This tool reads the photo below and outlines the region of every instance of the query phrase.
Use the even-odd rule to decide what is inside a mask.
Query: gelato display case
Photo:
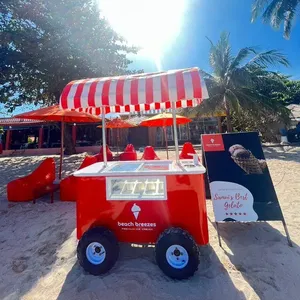
[[[166,174],[202,174],[206,171],[204,167],[200,164],[196,163],[192,160],[184,160],[177,164],[175,161],[165,160],[161,160],[159,161],[130,161],[122,162],[120,161],[110,162],[106,165],[102,162],[91,165],[86,168],[77,171],[73,174],[78,177],[103,176],[114,176],[121,175],[119,176],[127,175],[125,176],[131,175],[135,176],[140,175],[149,175]]]
[[[136,178],[131,179],[122,177],[108,177],[106,181],[106,194],[107,200],[129,200],[127,199],[136,200],[166,200],[166,178],[161,176],[160,177]]]

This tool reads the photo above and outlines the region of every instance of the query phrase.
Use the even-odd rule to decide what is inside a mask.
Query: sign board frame
[[[212,134],[205,134],[201,135],[202,148],[204,160],[207,171],[207,176],[211,198],[213,205],[217,232],[220,246],[221,242],[218,224],[220,222],[245,222],[268,221],[282,221],[289,245],[292,246],[292,244],[281,208],[275,191],[262,148],[259,136],[257,132],[242,132],[240,133]]]

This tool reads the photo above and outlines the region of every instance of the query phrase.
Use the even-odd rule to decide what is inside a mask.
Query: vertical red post
[[[77,132],[77,128],[75,122],[72,127],[72,139],[74,147],[76,146]]]
[[[40,129],[39,127],[39,131],[38,144],[38,148],[42,148],[43,142],[43,134],[44,130],[42,126]]]
[[[11,135],[11,131],[9,128],[6,132],[6,137],[5,150],[9,150],[10,149]]]
[[[106,135],[107,137],[106,141],[107,139],[107,145],[110,145],[111,141],[111,138],[110,131],[107,127],[106,131]]]

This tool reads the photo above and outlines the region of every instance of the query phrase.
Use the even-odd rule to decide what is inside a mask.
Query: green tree
[[[202,71],[207,86],[209,95],[209,99],[205,100],[199,107],[195,108],[199,115],[207,113],[212,113],[226,110],[226,119],[228,131],[232,131],[231,116],[233,112],[238,117],[240,112],[244,111],[252,112],[255,116],[259,120],[263,110],[267,111],[271,114],[275,114],[284,117],[286,116],[286,110],[282,104],[274,98],[274,91],[283,91],[285,87],[280,76],[275,73],[268,70],[268,66],[273,66],[277,64],[288,66],[289,64],[285,56],[276,50],[271,50],[263,52],[258,52],[255,48],[251,47],[243,48],[234,56],[230,46],[228,33],[222,33],[219,40],[215,45],[210,39],[210,46],[209,60],[212,70],[212,74]]]
[[[278,95],[278,96],[283,103],[284,105],[295,104],[300,104],[300,81],[298,80],[290,80],[288,76],[284,76],[283,80],[285,85],[285,90]]]
[[[124,39],[114,32],[105,19],[101,17],[96,1],[86,0],[0,0],[0,54],[1,58],[0,65],[0,100],[8,110],[13,111],[15,107],[28,103],[49,105],[58,102],[60,93],[65,85],[72,80],[76,79],[117,75],[128,73],[128,67],[131,62],[126,56],[130,53],[136,53],[137,49],[128,45]]]
[[[137,48],[131,46],[111,28],[106,20],[102,18],[96,1],[90,0],[0,0],[0,81],[0,103],[3,103],[7,111],[11,112],[17,107],[25,104],[50,105],[58,103],[63,87],[69,82],[75,79],[109,76],[126,74],[134,72],[127,69],[131,62],[126,55],[137,52]],[[69,131],[65,130],[66,152],[70,154],[75,152]]]
[[[292,27],[292,23],[295,18],[298,7],[299,8],[300,0],[255,0],[252,9],[252,21],[253,23],[260,15],[265,23],[270,23],[271,26],[276,29],[279,29],[283,22],[284,28],[284,37],[288,39],[290,38],[291,31]]]

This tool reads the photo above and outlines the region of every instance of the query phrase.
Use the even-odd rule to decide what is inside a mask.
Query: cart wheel
[[[186,231],[180,228],[169,228],[162,233],[159,238],[156,244],[156,261],[161,270],[168,276],[175,279],[185,279],[193,275],[198,268],[199,262],[199,252],[198,247],[191,235]]]
[[[104,227],[96,227],[91,229],[84,233],[78,244],[77,249],[77,257],[80,264],[84,269],[86,271],[93,275],[99,275],[107,272],[113,267],[116,262],[118,258],[119,252],[119,247],[118,242],[115,236],[111,231]]]

